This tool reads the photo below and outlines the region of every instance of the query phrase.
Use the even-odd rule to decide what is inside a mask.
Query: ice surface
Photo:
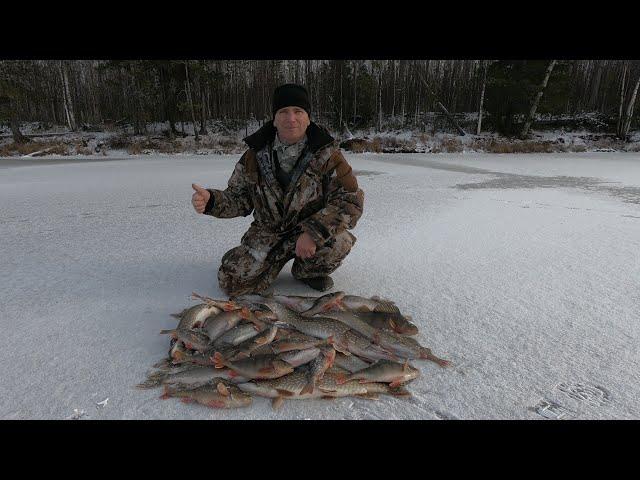
[[[256,398],[251,408],[223,411],[158,398],[161,390],[135,390],[151,366],[167,354],[169,340],[157,332],[176,325],[169,315],[195,303],[188,298],[192,291],[221,298],[215,275],[222,255],[238,243],[252,217],[222,220],[196,214],[190,205],[191,183],[223,189],[240,155],[146,157],[84,162],[67,159],[62,162],[0,160],[0,300],[2,383],[0,419],[66,419],[73,412],[90,412],[90,419],[611,419],[640,419],[640,308],[640,162],[637,154],[498,155],[443,154],[439,155],[347,155],[365,192],[365,212],[353,232],[359,240],[334,276],[335,290],[393,298],[420,328],[419,340],[436,354],[454,361],[454,368],[444,370],[429,362],[415,362],[423,376],[408,386],[414,397],[408,400],[383,396],[377,401],[358,399],[291,401],[275,412],[268,399]],[[291,277],[288,264],[274,285],[277,293],[317,295]],[[107,397],[103,408],[94,406]]]

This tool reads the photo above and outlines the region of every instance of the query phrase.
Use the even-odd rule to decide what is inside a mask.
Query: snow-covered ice
[[[64,419],[89,411],[94,419],[640,419],[640,256],[640,158],[631,152],[533,155],[446,154],[436,155],[347,154],[365,192],[365,212],[353,233],[359,238],[351,253],[334,275],[335,289],[354,294],[390,297],[420,326],[419,341],[456,365],[448,370],[427,362],[415,362],[423,376],[408,386],[414,398],[346,399],[285,402],[283,409],[274,412],[268,399],[256,398],[250,408],[226,411],[158,399],[161,391],[135,389],[153,363],[167,355],[169,339],[158,332],[176,325],[169,315],[195,303],[188,298],[192,291],[222,298],[215,276],[223,254],[238,243],[252,217],[222,220],[196,214],[191,207],[191,182],[223,189],[239,155],[130,157],[125,159],[0,160],[0,357],[3,363],[0,419]],[[291,278],[289,263],[273,286],[278,293],[317,294]]]

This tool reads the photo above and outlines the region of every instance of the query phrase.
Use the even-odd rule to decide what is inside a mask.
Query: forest
[[[23,140],[20,129],[23,122],[41,122],[46,125],[64,125],[71,131],[98,129],[108,126],[128,126],[133,134],[145,135],[151,123],[168,123],[167,134],[173,136],[183,134],[185,122],[195,126],[194,136],[206,134],[208,122],[214,120],[239,129],[251,121],[261,123],[271,118],[271,94],[277,85],[288,82],[302,83],[309,90],[313,105],[312,120],[337,130],[371,128],[380,131],[392,129],[418,129],[476,134],[485,131],[494,131],[506,136],[526,137],[532,127],[576,128],[609,133],[625,141],[637,120],[634,110],[640,81],[640,62],[625,60],[239,60],[0,60],[0,122],[10,127],[15,142]]]

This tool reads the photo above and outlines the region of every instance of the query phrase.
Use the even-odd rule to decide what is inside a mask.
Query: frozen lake
[[[576,153],[538,155],[443,154],[439,155],[346,154],[365,193],[365,212],[353,232],[359,240],[334,277],[336,291],[391,298],[420,328],[419,340],[437,355],[454,361],[454,368],[444,370],[429,362],[414,362],[423,375],[407,387],[414,395],[409,400],[383,396],[377,401],[354,399],[291,401],[275,412],[268,399],[256,398],[250,408],[224,411],[157,398],[162,391],[134,389],[152,365],[168,353],[168,339],[157,332],[177,324],[169,315],[195,303],[188,298],[192,291],[222,299],[215,276],[223,253],[238,244],[252,217],[223,220],[196,214],[191,207],[191,183],[223,189],[240,155],[198,156],[146,156],[104,161],[0,159],[0,303],[2,378],[0,419],[65,419],[80,410],[93,419],[640,419],[640,157],[636,154]],[[276,293],[312,295],[318,294],[292,279],[289,262],[274,285]]]

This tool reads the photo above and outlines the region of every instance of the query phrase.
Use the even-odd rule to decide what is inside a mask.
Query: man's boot
[[[330,276],[318,276],[320,277],[308,278],[304,278],[298,279],[307,285],[314,289],[322,292],[330,289],[333,287],[334,283]]]

